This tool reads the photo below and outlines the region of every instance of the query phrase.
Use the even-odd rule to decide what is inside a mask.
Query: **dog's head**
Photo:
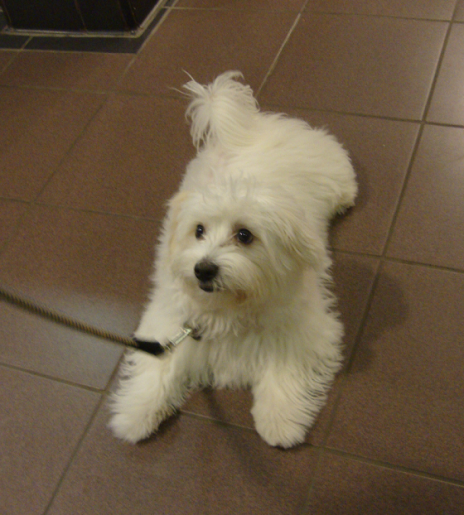
[[[180,192],[171,200],[165,236],[171,270],[176,279],[180,279],[186,291],[198,300],[218,307],[231,305],[231,301],[241,304],[267,302],[274,296],[282,295],[296,282],[301,281],[301,273],[305,267],[318,267],[324,260],[325,248],[317,233],[293,200],[282,192],[272,192],[242,178],[238,181],[225,181],[221,184],[209,184],[208,189]]]

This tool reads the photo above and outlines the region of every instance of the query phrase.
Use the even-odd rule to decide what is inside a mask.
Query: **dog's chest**
[[[263,335],[253,332],[239,335],[225,335],[212,339],[208,339],[201,344],[201,350],[198,354],[197,374],[202,377],[199,382],[210,383],[215,387],[246,387],[253,383],[263,360]]]
[[[200,351],[197,355],[198,359],[194,373],[198,378],[198,383],[209,384],[217,388],[228,387],[243,388],[254,384],[264,372],[271,362],[279,358],[275,354],[276,348],[272,336],[263,331],[247,331],[237,335],[231,334],[223,335],[214,339],[208,339],[202,342]]]

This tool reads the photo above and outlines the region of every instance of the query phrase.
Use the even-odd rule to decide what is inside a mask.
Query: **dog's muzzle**
[[[203,290],[207,292],[214,292],[214,280],[217,276],[219,272],[219,266],[212,262],[206,260],[202,260],[195,265],[194,270],[195,275],[199,282],[199,287]]]

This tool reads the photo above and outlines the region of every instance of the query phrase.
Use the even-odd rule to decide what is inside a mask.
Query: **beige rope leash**
[[[140,350],[142,350],[156,356],[162,354],[167,350],[171,350],[188,336],[193,335],[193,329],[185,326],[181,328],[181,331],[168,341],[166,345],[162,345],[156,341],[146,341],[122,336],[93,326],[74,319],[71,317],[51,309],[24,296],[14,292],[0,284],[0,297],[8,302],[33,313],[40,316],[82,332],[120,344]]]

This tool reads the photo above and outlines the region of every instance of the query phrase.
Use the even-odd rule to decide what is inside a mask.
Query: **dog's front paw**
[[[115,436],[127,442],[134,444],[150,436],[155,430],[154,424],[146,418],[143,418],[136,420],[130,415],[120,413],[113,416],[108,425]]]
[[[303,442],[305,438],[306,430],[305,426],[292,420],[286,419],[279,414],[270,412],[266,413],[259,413],[259,410],[251,410],[255,420],[256,430],[266,443],[270,445],[285,448],[289,448]]]
[[[170,415],[173,410],[166,406],[165,409],[153,409],[153,406],[144,406],[136,405],[134,399],[127,399],[127,405],[123,406],[121,400],[112,406],[114,414],[110,420],[108,426],[116,437],[133,444],[148,437],[157,430],[162,421]]]

